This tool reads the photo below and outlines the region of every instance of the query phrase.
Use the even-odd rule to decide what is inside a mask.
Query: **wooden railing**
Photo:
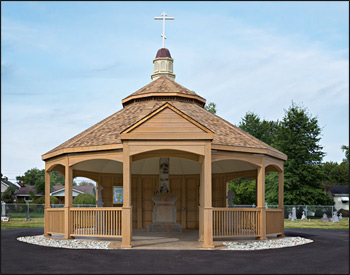
[[[284,228],[284,214],[282,209],[266,209],[266,234],[269,235],[279,234],[283,234]]]
[[[217,238],[220,237],[258,237],[260,232],[260,212],[258,209],[250,208],[213,208],[213,237]]]
[[[118,207],[104,207],[102,208],[70,208],[71,230],[70,236],[98,237],[121,237],[122,233],[121,230],[122,212],[122,208]]]
[[[46,211],[45,215],[47,215],[45,225],[45,231],[49,234],[55,234],[60,235],[64,234],[64,219],[65,209],[61,208],[48,208],[44,211]]]

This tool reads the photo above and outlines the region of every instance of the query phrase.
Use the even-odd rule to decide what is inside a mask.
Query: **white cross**
[[[163,20],[163,33],[161,35],[162,39],[163,37],[162,42],[162,48],[164,48],[164,42],[166,38],[165,33],[165,20],[174,20],[174,17],[166,17],[167,15],[164,11],[161,15],[163,16],[161,17],[154,17],[155,20]]]

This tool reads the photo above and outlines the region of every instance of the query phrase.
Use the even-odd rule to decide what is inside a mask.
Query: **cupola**
[[[154,66],[154,72],[151,76],[151,80],[155,80],[162,76],[165,76],[171,79],[171,80],[175,80],[175,75],[173,72],[173,60],[171,57],[170,51],[169,50],[165,48],[160,48],[162,49],[159,49],[156,55],[156,57],[153,61]]]

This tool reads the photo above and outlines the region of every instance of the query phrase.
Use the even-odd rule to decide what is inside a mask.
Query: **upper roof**
[[[102,146],[110,148],[118,148],[114,146],[122,143],[120,133],[167,103],[171,105],[192,119],[205,127],[215,134],[211,145],[220,145],[234,147],[234,150],[245,152],[258,153],[265,153],[276,157],[283,160],[287,159],[286,155],[242,130],[218,116],[206,110],[201,103],[205,100],[193,92],[166,77],[161,77],[123,100],[124,108],[53,149],[42,156],[43,160],[50,158],[63,153],[78,151],[88,151],[93,149],[99,150],[97,146]]]
[[[160,49],[159,49],[156,55],[156,58],[172,58],[170,52],[167,48],[162,48]]]
[[[162,76],[157,79],[123,99],[122,101],[123,107],[133,102],[143,100],[147,100],[153,98],[166,97],[170,97],[170,96],[183,99],[184,100],[190,100],[204,107],[206,100],[198,95],[194,92],[184,87],[172,80],[165,76]]]

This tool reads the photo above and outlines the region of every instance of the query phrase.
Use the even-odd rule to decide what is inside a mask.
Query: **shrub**
[[[88,194],[80,194],[73,199],[73,204],[96,204],[96,199],[94,195]]]
[[[33,203],[36,204],[44,204],[45,202],[45,196],[41,196],[43,197],[40,197],[34,200]],[[51,196],[50,199],[50,203],[53,204],[58,202],[58,198],[54,196]]]

